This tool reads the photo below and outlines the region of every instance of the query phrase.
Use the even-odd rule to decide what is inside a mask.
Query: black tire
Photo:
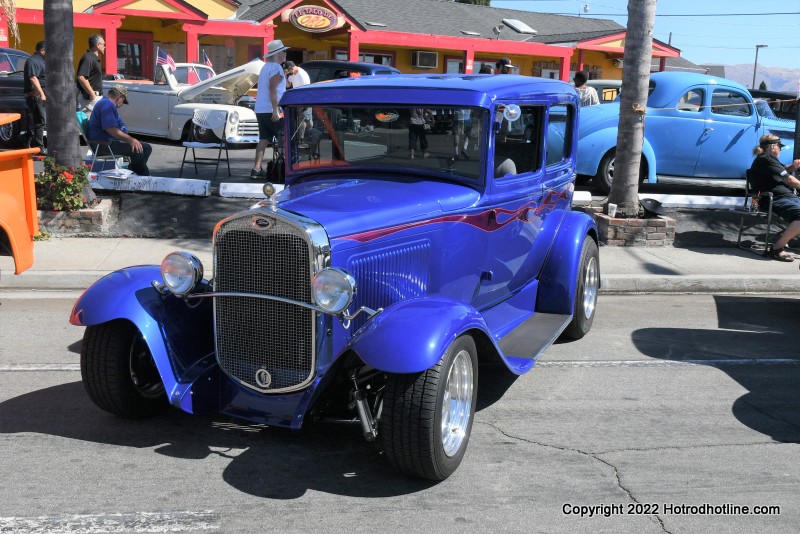
[[[21,131],[21,123],[24,118],[24,113],[23,115],[23,119],[5,124],[0,126],[0,147],[9,148],[15,148],[22,145],[23,141]]]
[[[614,175],[615,149],[612,149],[604,155],[599,165],[597,174],[592,179],[594,187],[602,194],[607,195],[610,191],[611,185]]]
[[[596,311],[597,296],[600,283],[599,256],[597,244],[591,236],[586,236],[584,240],[579,267],[577,274],[575,297],[575,309],[572,320],[563,333],[564,338],[574,340],[582,338],[590,331]]]
[[[202,143],[220,143],[221,141],[212,129],[203,128],[195,124],[191,124],[190,136],[190,140]]]
[[[91,400],[100,408],[118,416],[129,418],[138,418],[150,416],[164,411],[169,407],[163,384],[150,352],[141,334],[135,326],[128,321],[118,320],[102,324],[86,327],[81,350],[81,373],[84,386]]]
[[[408,475],[428,480],[444,480],[454,472],[462,461],[469,439],[474,417],[477,396],[478,374],[476,346],[472,338],[466,335],[458,338],[451,344],[439,362],[432,368],[420,373],[406,374],[390,374],[387,378],[382,415],[379,425],[382,447],[391,466]],[[458,407],[454,413],[449,412],[445,415],[444,407]],[[443,422],[451,431],[443,430]],[[460,416],[453,420],[452,415]]]

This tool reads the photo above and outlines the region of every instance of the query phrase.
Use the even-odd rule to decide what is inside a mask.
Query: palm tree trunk
[[[47,43],[45,57],[47,73],[47,84],[46,88],[47,100],[46,106],[47,114],[47,141],[48,155],[61,165],[78,167],[82,162],[80,151],[79,133],[75,115],[76,105],[76,87],[73,54],[74,44],[73,8],[71,0],[48,0],[43,4],[45,34]],[[92,205],[96,196],[88,184],[84,189],[84,199],[88,205]]]
[[[640,167],[644,130],[645,112],[648,92],[651,64],[653,31],[657,0],[628,0],[628,20],[623,63],[623,90],[620,101],[620,113],[615,164],[615,174],[608,201],[617,204],[618,217],[637,217],[639,208],[638,201],[638,191],[640,180]]]

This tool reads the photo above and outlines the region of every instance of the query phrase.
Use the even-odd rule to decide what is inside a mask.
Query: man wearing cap
[[[272,40],[268,45],[264,59],[265,63],[260,72],[258,82],[258,88],[254,110],[258,121],[259,131],[259,143],[257,143],[254,167],[250,173],[250,179],[262,179],[265,173],[261,167],[264,154],[267,147],[278,135],[282,130],[282,114],[278,104],[286,88],[286,81],[282,64],[286,59],[286,51],[289,47],[283,45],[282,40]]]
[[[108,90],[107,96],[100,99],[96,102],[89,121],[87,136],[92,141],[112,141],[111,150],[115,156],[130,156],[129,170],[141,176],[149,176],[150,172],[147,163],[152,151],[151,145],[138,141],[128,134],[127,128],[118,111],[121,106],[128,103],[127,98],[128,92],[125,86],[118,84]]]
[[[793,189],[800,189],[800,181],[790,173],[800,167],[800,159],[795,159],[791,165],[785,166],[779,161],[778,157],[783,146],[779,137],[773,134],[765,134],[760,138],[758,146],[753,149],[753,153],[756,157],[750,169],[750,183],[753,191],[759,191],[762,195],[769,192],[773,192],[773,212],[779,215],[788,225],[773,244],[768,244],[766,252],[767,256],[779,261],[790,262],[794,260],[793,256],[783,251],[785,246],[794,238],[800,234],[800,197],[795,195]]]
[[[516,66],[512,64],[509,58],[505,57],[498,60],[496,64],[495,74],[513,74],[513,70]]]

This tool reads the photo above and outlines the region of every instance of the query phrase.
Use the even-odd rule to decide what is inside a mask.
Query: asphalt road
[[[800,416],[797,312],[800,298],[708,295],[601,296],[593,330],[580,342],[554,344],[530,373],[519,378],[482,369],[478,410],[467,455],[458,472],[442,483],[418,482],[393,473],[374,447],[362,441],[357,427],[321,425],[296,434],[219,417],[195,417],[175,411],[151,420],[124,421],[94,408],[83,391],[78,366],[82,329],[66,324],[75,293],[2,292],[0,296],[0,532],[410,532],[687,533],[796,532],[800,519]],[[754,506],[771,506],[772,515],[753,515]]]

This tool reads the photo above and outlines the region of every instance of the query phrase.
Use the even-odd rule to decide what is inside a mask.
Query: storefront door
[[[117,72],[123,75],[127,78],[137,78],[152,79],[153,75],[153,39],[152,34],[137,32],[118,32],[117,58]]]

